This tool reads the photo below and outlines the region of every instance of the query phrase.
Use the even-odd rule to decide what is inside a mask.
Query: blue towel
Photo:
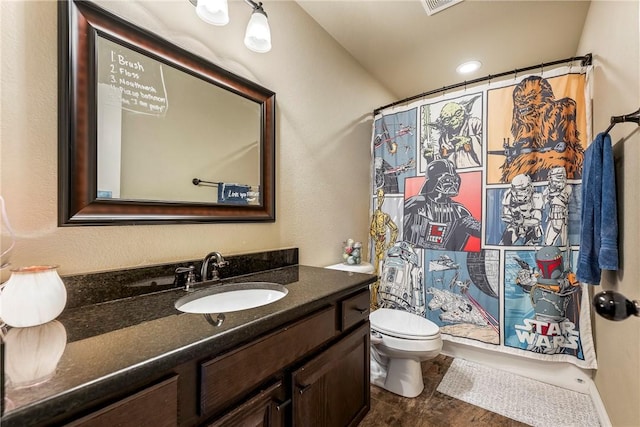
[[[578,280],[584,283],[596,285],[600,283],[601,270],[618,270],[618,246],[617,241],[618,235],[615,173],[611,139],[609,135],[600,133],[586,150],[584,159],[582,189],[581,224],[581,236],[577,270],[576,274]]]

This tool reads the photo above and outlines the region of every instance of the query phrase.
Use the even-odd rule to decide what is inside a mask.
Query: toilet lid
[[[371,327],[379,332],[399,338],[414,339],[418,339],[433,336],[439,334],[439,328],[436,324],[425,318],[415,314],[400,310],[388,309],[383,308],[373,311],[370,316]]]

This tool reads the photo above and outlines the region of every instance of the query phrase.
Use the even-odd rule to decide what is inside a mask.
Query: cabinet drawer
[[[331,306],[306,318],[255,341],[201,365],[201,383],[200,404],[201,414],[214,414],[235,402],[273,375],[333,337],[336,333],[335,326],[335,307]]]
[[[347,298],[341,302],[341,331],[344,331],[359,322],[368,318],[370,311],[370,291],[367,289]]]
[[[67,426],[96,427],[126,426],[139,427],[145,426],[152,427],[170,427],[177,426],[178,404],[178,376],[174,376],[162,382],[141,391],[71,423]]]

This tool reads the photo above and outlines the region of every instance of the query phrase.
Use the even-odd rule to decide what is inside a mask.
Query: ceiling
[[[430,16],[426,13],[422,0],[297,0],[300,6],[365,68],[399,99],[417,95],[430,90],[482,77],[584,54],[589,52],[576,52],[590,2],[583,0],[576,1],[466,0]],[[459,64],[472,59],[481,61],[483,66],[472,74],[458,75],[455,70]]]

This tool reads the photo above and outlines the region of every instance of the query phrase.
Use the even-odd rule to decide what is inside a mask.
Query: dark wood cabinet
[[[366,322],[333,345],[297,369],[292,374],[293,394],[292,399],[293,425],[306,427],[351,426],[357,425],[369,410],[370,404],[369,369],[369,322]]]
[[[82,417],[68,424],[74,426],[139,426],[193,427],[198,426],[221,427],[256,427],[311,426],[336,427],[355,426],[370,408],[369,373],[369,290],[360,288],[356,292],[336,298],[317,310],[227,352],[194,359],[175,367],[169,372],[158,372],[153,384],[143,389],[123,390],[105,404],[85,409]]]

